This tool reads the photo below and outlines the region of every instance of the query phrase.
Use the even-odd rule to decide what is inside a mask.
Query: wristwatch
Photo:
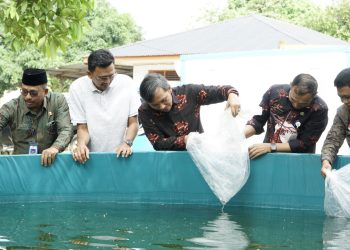
[[[124,144],[125,143],[130,147],[132,147],[133,143],[133,141],[131,140],[126,140],[128,139],[124,140]]]
[[[271,143],[271,153],[277,152],[277,147],[276,143]]]

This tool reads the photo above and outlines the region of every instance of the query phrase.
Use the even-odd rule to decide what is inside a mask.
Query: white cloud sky
[[[227,0],[146,0],[108,0],[120,13],[129,13],[134,19],[137,24],[142,27],[144,38],[149,39],[160,37],[192,29],[202,25],[196,20],[203,14],[204,9],[213,8],[221,8],[227,4]]]

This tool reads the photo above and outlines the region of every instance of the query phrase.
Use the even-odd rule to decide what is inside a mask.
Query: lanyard
[[[286,122],[290,115],[292,111],[289,111],[289,112],[281,124],[281,127],[278,129],[277,130],[273,135],[272,138],[271,143],[277,143],[281,142],[279,138],[280,133],[282,129],[283,127],[284,129],[284,123]]]

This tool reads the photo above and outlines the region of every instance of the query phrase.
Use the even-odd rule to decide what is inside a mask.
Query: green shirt
[[[338,109],[333,121],[333,124],[328,133],[323,145],[321,152],[321,161],[326,160],[332,164],[335,160],[338,152],[340,148],[343,144],[345,139],[350,147],[350,110],[347,105],[343,104]]]
[[[12,100],[5,104],[0,109],[0,132],[5,126],[9,125],[14,146],[14,154],[27,154],[29,149],[29,143],[34,142],[38,143],[38,152],[40,153],[44,150],[52,146],[57,147],[60,152],[64,150],[71,140],[73,133],[73,128],[70,119],[68,104],[63,94],[55,93],[48,93],[45,98],[42,109],[37,113],[30,111],[27,107],[22,96]]]

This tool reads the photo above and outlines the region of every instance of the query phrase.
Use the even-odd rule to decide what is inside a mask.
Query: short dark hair
[[[336,77],[334,81],[334,86],[338,88],[341,88],[345,86],[349,86],[350,88],[350,68],[345,68],[347,69],[343,69]]]
[[[104,49],[101,49],[94,51],[89,55],[88,60],[88,70],[91,72],[93,72],[96,68],[97,67],[105,68],[112,64],[113,63],[114,65],[115,61],[114,57],[112,54],[109,50]]]
[[[300,74],[296,76],[291,83],[291,87],[296,86],[298,87],[298,93],[296,94],[301,95],[310,94],[314,97],[317,93],[318,84],[315,78],[309,74]]]
[[[140,88],[140,94],[143,100],[149,103],[153,101],[154,95],[157,88],[159,87],[165,90],[169,90],[171,87],[165,77],[157,73],[150,73],[145,76],[145,77],[141,83]]]

